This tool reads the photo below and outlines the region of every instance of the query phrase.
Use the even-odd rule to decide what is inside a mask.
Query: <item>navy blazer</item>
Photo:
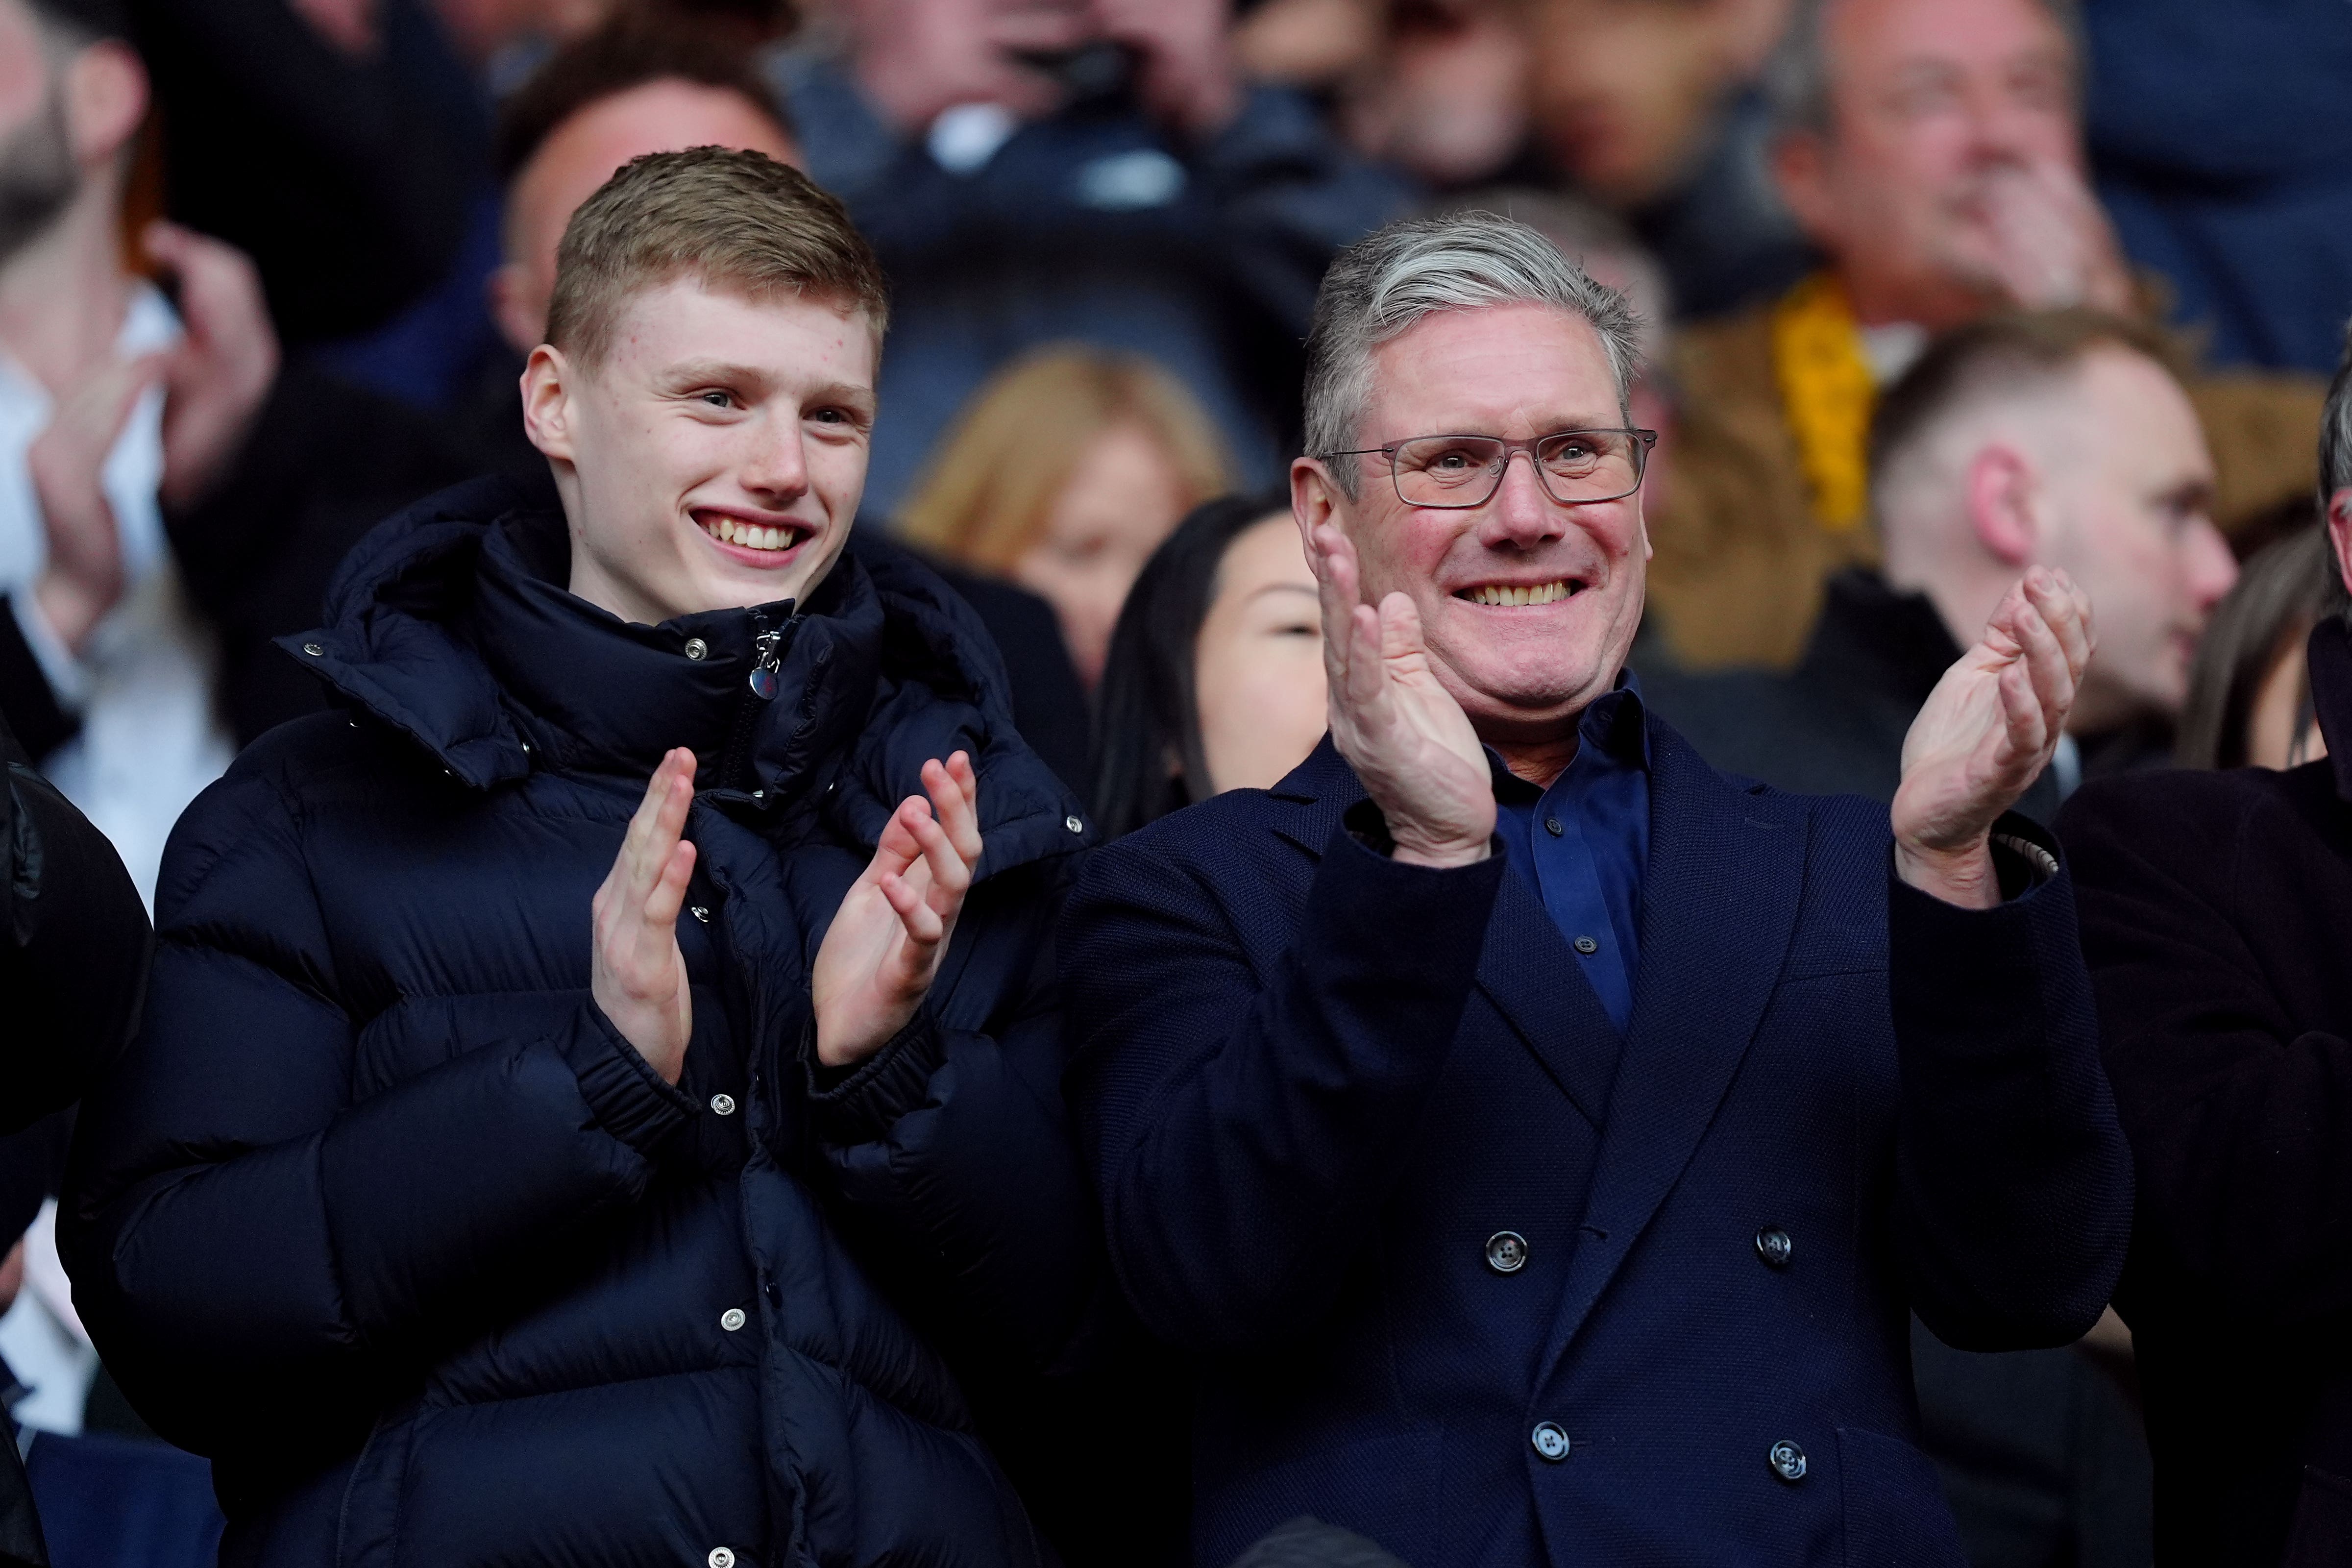
[[[1329,742],[1271,792],[1235,792],[1172,816],[1097,853],[1082,875],[1060,935],[1076,1102],[1118,1274],[1144,1321],[1196,1357],[1194,1557],[1208,1566],[1302,1512],[1365,1533],[1418,1568],[1547,1563],[1963,1563],[1936,1471],[1918,1448],[1906,1338],[1911,1310],[1952,1344],[1984,1350],[2066,1344],[2093,1324],[2121,1270],[2131,1210],[2130,1163],[2104,1075],[2065,873],[1990,912],[1948,907],[1893,879],[1885,807],[1854,798],[1794,796],[1718,774],[1653,714],[1653,823],[1633,1017],[1622,1044],[1534,893],[1498,859],[1446,871],[1400,864],[1365,847],[1378,813]]]

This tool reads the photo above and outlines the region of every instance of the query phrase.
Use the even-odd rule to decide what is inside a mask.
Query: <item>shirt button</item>
[[[698,637],[689,638],[685,644],[683,650],[687,658],[691,660],[701,661],[707,658],[709,651],[709,646],[705,640]]]
[[[1568,1456],[1571,1447],[1570,1439],[1560,1426],[1550,1421],[1538,1423],[1532,1429],[1531,1441],[1536,1451],[1545,1460],[1555,1463],[1561,1461]]]
[[[1574,937],[1572,945],[1577,952],[1589,957],[1597,952],[1598,944],[1594,938],[1584,935]]]
[[[1769,1267],[1778,1269],[1786,1268],[1792,1258],[1793,1240],[1785,1230],[1776,1226],[1769,1226],[1759,1230],[1754,1239],[1754,1245],[1758,1257]]]
[[[747,1317],[743,1310],[738,1308],[730,1308],[721,1314],[719,1321],[723,1331],[730,1333],[740,1330],[746,1324]]]
[[[1485,1244],[1484,1256],[1487,1266],[1497,1274],[1507,1275],[1519,1271],[1528,1260],[1529,1249],[1524,1237],[1517,1233],[1505,1230],[1494,1234]]]
[[[1545,818],[1544,826],[1549,835],[1556,837],[1562,836],[1564,829],[1560,820],[1555,816]]]
[[[1773,1473],[1785,1482],[1795,1483],[1802,1480],[1807,1473],[1807,1459],[1802,1448],[1791,1441],[1782,1440],[1773,1444],[1768,1453],[1768,1463]]]
[[[716,1114],[722,1117],[732,1115],[737,1108],[737,1102],[730,1095],[722,1092],[712,1095],[709,1102],[709,1109]]]
[[[711,1549],[707,1557],[708,1568],[735,1568],[736,1555],[729,1547],[719,1546]]]

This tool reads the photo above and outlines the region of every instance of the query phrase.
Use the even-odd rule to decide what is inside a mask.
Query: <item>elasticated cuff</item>
[[[658,1075],[592,1000],[583,1003],[577,1021],[564,1045],[564,1055],[577,1075],[583,1094],[602,1127],[648,1156],[697,1110],[694,1101]]]
[[[826,1069],[817,1060],[814,1018],[804,1030],[801,1051],[815,1130],[822,1140],[840,1148],[882,1139],[892,1123],[922,1102],[931,1076],[945,1059],[944,1037],[928,1006],[919,1009],[914,1018],[869,1058],[847,1069]]]

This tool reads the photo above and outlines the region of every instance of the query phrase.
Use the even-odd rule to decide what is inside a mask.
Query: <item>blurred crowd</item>
[[[385,516],[477,474],[545,487],[548,463],[524,434],[518,379],[546,326],[566,222],[618,168],[643,154],[709,145],[768,153],[839,198],[882,262],[891,318],[856,554],[927,562],[976,609],[1002,651],[1017,729],[1113,837],[1221,792],[1276,784],[1313,751],[1327,723],[1321,623],[1287,489],[1316,289],[1336,251],[1400,216],[1483,209],[1524,221],[1639,312],[1651,602],[1633,662],[1647,701],[1720,767],[1789,788],[1893,798],[1911,720],[2024,569],[2063,568],[2096,605],[2099,644],[2068,734],[2025,808],[2046,821],[2085,778],[2157,767],[2287,769],[2326,755],[2303,650],[2331,603],[2323,496],[2352,496],[2352,473],[2319,471],[2323,413],[2352,452],[2352,407],[2326,401],[2352,308],[2352,12],[2324,0],[2239,8],[2158,0],[0,0],[0,710],[33,773],[105,835],[149,905],[173,822],[247,743],[327,699],[289,648],[319,622],[351,549]],[[72,1090],[26,1102],[0,1154],[10,1407],[57,1565],[207,1563],[220,1531],[208,1467],[151,1432],[92,1347],[53,1236]],[[2075,1348],[1973,1355],[1911,1332],[1922,1423],[1976,1568],[2140,1568],[2158,1553],[2133,1333],[2113,1312]]]

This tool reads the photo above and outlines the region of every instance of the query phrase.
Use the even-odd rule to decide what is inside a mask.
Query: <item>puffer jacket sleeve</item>
[[[1051,937],[1066,876],[1048,864],[977,888],[929,1003],[909,1026],[872,1058],[836,1081],[814,1068],[813,1037],[804,1043],[814,1123],[834,1187],[872,1244],[888,1251],[887,1272],[942,1292],[962,1331],[1018,1354],[1032,1370],[1051,1370],[1074,1353],[1111,1289],[1093,1207],[1060,1090],[1064,1055]]]
[[[685,1099],[658,1079],[589,1003],[552,1032],[479,1047],[363,1099],[353,1094],[356,1022],[341,1000],[332,942],[306,865],[299,815],[271,776],[244,763],[192,805],[169,845],[159,895],[158,951],[143,1026],[123,1060],[85,1108],[70,1164],[59,1237],[81,1316],[135,1406],[166,1437],[198,1453],[289,1443],[373,1413],[426,1336],[466,1331],[468,1291],[492,1268],[562,1243],[645,1192],[660,1140],[688,1113]]]

